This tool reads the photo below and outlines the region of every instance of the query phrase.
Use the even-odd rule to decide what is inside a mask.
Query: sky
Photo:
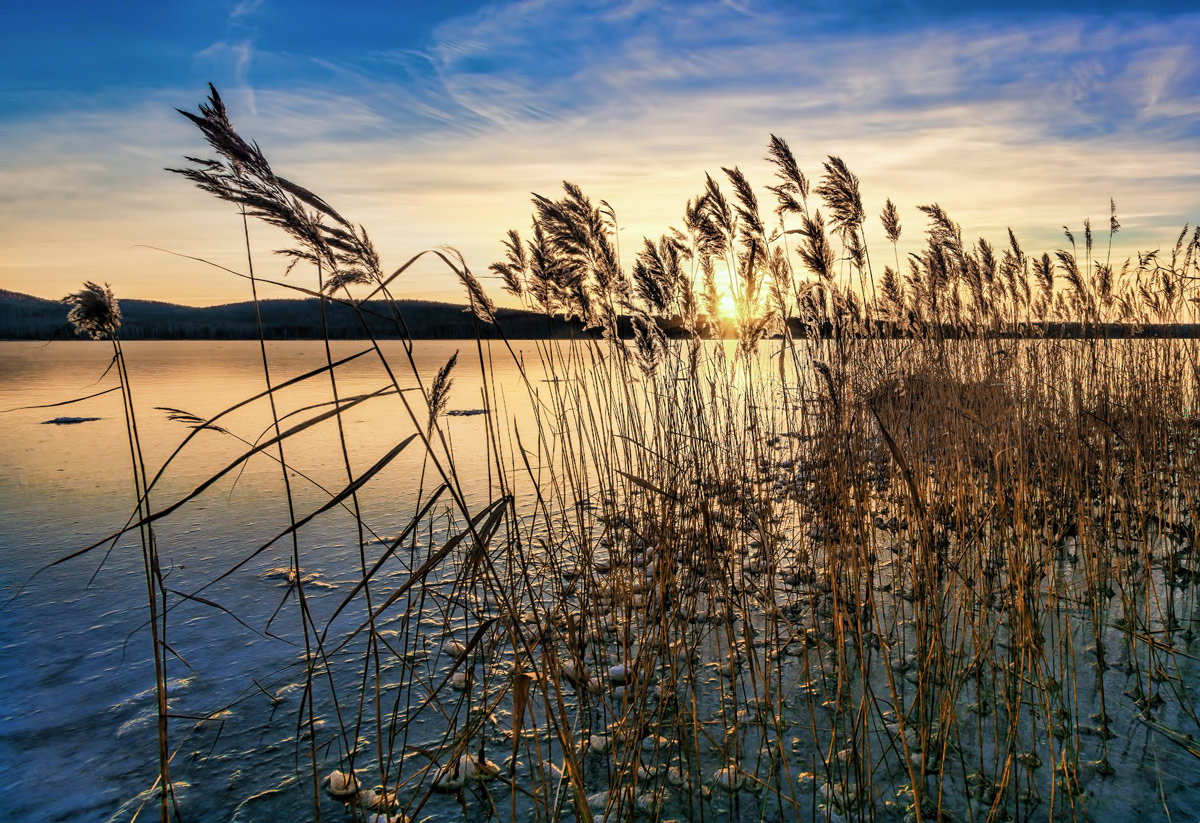
[[[312,189],[371,234],[389,271],[423,249],[452,245],[479,276],[500,256],[507,229],[528,230],[531,193],[557,196],[565,179],[615,207],[626,268],[643,238],[680,225],[684,203],[724,166],[741,168],[769,204],[766,146],[771,133],[787,139],[803,170],[815,180],[827,155],[839,155],[860,178],[866,210],[874,216],[890,196],[904,224],[900,253],[919,250],[925,226],[919,205],[938,202],[963,229],[966,238],[1003,242],[1010,226],[1029,252],[1066,247],[1063,225],[1079,233],[1085,218],[1106,229],[1111,197],[1121,222],[1114,257],[1171,245],[1183,224],[1200,222],[1200,15],[1192,3],[900,2],[725,0],[721,2],[526,0],[519,2],[354,2],[250,0],[8,3],[0,36],[0,288],[57,299],[89,280],[110,283],[118,296],[210,306],[249,298],[245,281],[186,255],[245,272],[247,258],[237,212],[163,169],[209,152],[200,135],[175,109],[195,110],[215,83],[240,134],[259,143],[277,173]],[[454,275],[431,260],[404,273],[397,296],[464,301]],[[270,253],[287,240],[267,227],[251,227],[256,275],[282,279],[286,261]],[[870,220],[867,244],[888,245],[877,220]],[[313,275],[298,268],[288,278],[311,287]],[[499,298],[498,282],[483,282]]]

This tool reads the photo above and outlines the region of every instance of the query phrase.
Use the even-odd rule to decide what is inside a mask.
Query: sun
[[[727,291],[722,291],[717,307],[718,314],[722,319],[731,320],[736,320],[737,316],[737,308],[735,300],[732,294]]]

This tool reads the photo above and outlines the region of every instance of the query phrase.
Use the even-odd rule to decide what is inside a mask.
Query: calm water
[[[55,567],[47,565],[123,527],[133,505],[128,446],[119,394],[111,393],[71,405],[0,414],[0,757],[18,787],[0,794],[0,820],[130,821],[156,777],[153,679],[141,553],[136,534]],[[171,709],[184,718],[226,709],[213,721],[172,721],[173,773],[187,820],[284,820],[312,818],[311,797],[295,780],[304,773],[308,743],[297,730],[305,655],[295,602],[277,571],[292,560],[291,539],[267,545],[289,523],[278,464],[260,454],[157,526],[158,544],[170,590],[189,593],[234,570],[203,593],[238,616],[194,603],[177,605],[170,617],[168,641],[182,659],[170,662]],[[153,475],[189,431],[157,407],[164,406],[207,417],[263,390],[257,343],[127,343],[126,352],[146,464]],[[1109,752],[1123,779],[1091,781],[1088,811],[1115,817],[1186,809],[1200,801],[1195,758],[1155,737],[1125,709],[1110,708],[1119,737]],[[111,387],[111,348],[102,343],[0,344],[0,410],[62,402]],[[420,696],[450,671],[441,644],[446,628],[462,634],[490,608],[453,589],[448,567],[408,627],[401,612],[389,618],[381,633],[415,653],[408,667],[386,662],[373,675],[390,693]],[[298,548],[314,623],[323,627],[360,574],[356,519],[335,509],[301,530]],[[270,408],[262,401],[220,421],[229,433],[202,432],[172,464],[151,497],[158,509],[179,498],[234,459],[269,429]],[[379,474],[360,498],[369,554],[407,524],[419,489],[437,484],[437,473],[415,443]],[[336,424],[327,421],[286,445],[298,517],[316,509],[346,482]],[[359,474],[414,430],[401,400],[393,395],[367,401],[344,414],[350,465]],[[537,425],[522,374],[499,350],[488,366],[497,397],[503,465],[512,465],[519,430],[533,471],[538,470]],[[444,423],[465,499],[473,511],[497,496],[497,478],[489,473],[488,416],[451,414]],[[475,342],[426,341],[415,347],[416,370],[427,384],[455,350],[460,354],[448,410],[476,411],[485,405]],[[269,350],[275,383],[324,364],[322,343],[271,343]],[[278,393],[279,413],[291,425],[320,411],[330,394],[323,377]],[[439,751],[448,725],[433,712],[394,708],[412,748]],[[338,371],[341,397],[376,391],[391,382],[370,353]],[[319,736],[321,774],[342,764],[333,704],[324,691],[316,696],[316,713],[329,723]],[[487,809],[435,794],[418,819],[486,819]],[[821,682],[798,657],[784,656],[779,672],[802,693],[820,692]],[[719,791],[708,808],[722,819],[756,820],[769,812],[752,797],[734,812]],[[714,662],[697,669],[706,680],[692,687],[706,710],[722,711]],[[810,770],[828,746],[795,739],[789,744],[796,770]],[[398,584],[423,557],[402,553],[380,573],[386,588]],[[353,694],[362,666],[353,649],[333,662]],[[443,500],[421,545],[440,545],[448,522]],[[530,510],[530,482],[516,471],[505,478],[515,488],[521,512]],[[823,696],[794,702],[798,729]],[[333,624],[336,631],[356,627],[363,614],[351,608]],[[588,785],[600,785],[606,761],[588,759]],[[335,359],[365,349],[360,342],[335,343]],[[340,803],[321,798],[328,819],[344,819]],[[537,392],[550,389],[532,364],[527,378]],[[390,363],[405,363],[401,344],[385,345]],[[362,736],[371,740],[373,708],[365,706]],[[540,362],[533,343],[521,343],[526,364]],[[405,391],[422,423],[426,410],[415,392]],[[59,416],[98,419],[67,425],[46,424]],[[1118,671],[1108,672],[1114,694],[1126,686]],[[416,384],[406,365],[398,380],[406,391]],[[554,433],[557,422],[543,417],[543,430]],[[157,809],[145,808],[138,819],[157,818]]]
[[[0,633],[0,766],[19,778],[20,790],[0,793],[0,820],[128,820],[136,806],[123,806],[155,780],[154,703],[140,543],[135,535],[49,570],[45,565],[122,527],[134,502],[120,395],[115,392],[72,405],[10,412],[0,416]],[[248,674],[273,693],[300,679],[297,625],[292,614],[273,623],[271,640],[214,610],[184,604],[171,616],[169,641],[189,665],[171,662],[173,711],[198,714],[232,703],[216,757],[208,758],[218,724],[177,723],[175,775],[210,797],[188,797],[192,810],[211,810],[192,819],[226,819],[242,798],[281,783],[295,772],[296,699],[272,712]],[[209,417],[264,388],[257,345],[239,342],[126,343],[126,354],[146,463],[152,474],[189,431],[155,407],[166,406]],[[265,543],[288,524],[278,464],[260,455],[158,527],[159,548],[170,589],[191,591]],[[113,355],[106,343],[66,342],[48,345],[0,342],[0,409],[56,403],[114,386],[112,373],[99,382]],[[314,522],[299,538],[303,567],[319,584],[311,590],[316,613],[333,608],[337,587],[359,564],[353,519],[337,513]],[[287,589],[269,570],[289,563],[292,543],[284,539],[206,593],[261,633]],[[365,520],[383,537],[403,528],[423,472],[427,488],[435,477],[416,443],[385,469],[362,499]],[[313,483],[339,489],[346,483],[335,426],[328,422],[288,446],[287,460],[310,480],[292,474],[298,512],[305,513],[328,499]],[[395,395],[363,403],[345,415],[351,465],[359,473],[414,429]],[[232,436],[204,431],[172,466],[152,498],[159,507],[179,497],[247,448]],[[474,342],[419,342],[414,357],[426,381],[459,349],[449,410],[479,409],[481,378]],[[468,500],[489,497],[484,416],[451,416],[445,424]],[[271,343],[273,378],[278,382],[325,363],[321,343]],[[366,356],[340,371],[339,390],[344,397],[390,385],[376,358]],[[266,431],[270,411],[262,402],[221,422],[232,433],[252,442]],[[329,399],[327,378],[284,392],[280,415]],[[524,398],[515,368],[497,363],[495,386]],[[254,750],[265,753],[249,775],[237,758]],[[362,343],[335,343],[334,358],[364,349]],[[45,424],[60,416],[99,418],[70,425]],[[395,362],[403,362],[403,349],[398,343],[386,349]]]

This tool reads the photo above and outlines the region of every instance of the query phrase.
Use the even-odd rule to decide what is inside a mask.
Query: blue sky
[[[860,177],[870,212],[892,197],[905,223],[904,248],[916,250],[923,226],[916,206],[939,201],[969,236],[1000,240],[1010,225],[1029,249],[1052,250],[1062,245],[1062,225],[1105,224],[1110,196],[1121,214],[1121,255],[1172,243],[1182,223],[1200,220],[1200,19],[1190,4],[1042,3],[790,3],[741,0],[714,3],[600,2],[433,3],[221,2],[47,3],[8,8],[0,42],[0,287],[56,298],[87,279],[109,280],[119,295],[206,304],[245,299],[245,285],[226,274],[140,247],[158,246],[240,267],[240,225],[230,210],[161,170],[206,147],[174,108],[195,109],[211,80],[222,91],[238,129],[261,144],[279,172],[317,191],[371,232],[388,266],[432,245],[453,244],[480,274],[498,256],[504,230],[527,227],[530,192],[554,194],[565,178],[616,207],[626,249],[674,224],[707,173],[738,164],[760,187],[771,181],[763,156],[769,133],[788,139],[804,169],[815,177],[826,154],[840,154]],[[431,264],[409,275],[406,294],[456,300],[455,282]],[[253,238],[269,277],[280,239],[263,228]]]

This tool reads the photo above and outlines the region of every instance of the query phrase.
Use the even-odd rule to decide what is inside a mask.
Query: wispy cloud
[[[245,82],[248,70],[251,65],[254,54],[254,49],[252,41],[248,40],[235,41],[223,40],[211,44],[197,53],[196,57],[202,60],[223,61],[231,68],[234,79],[239,83]]]
[[[229,14],[230,21],[235,22],[240,22],[255,15],[262,8],[263,0],[239,0],[233,6]]]
[[[236,85],[224,92],[239,128],[261,143],[281,172],[309,186],[372,231],[388,262],[441,242],[458,246],[478,272],[499,255],[504,230],[527,225],[531,190],[553,195],[565,177],[618,208],[624,249],[678,221],[684,200],[697,192],[705,172],[737,164],[760,186],[771,181],[764,146],[771,132],[788,139],[805,169],[816,175],[826,154],[840,154],[862,178],[868,208],[875,213],[889,195],[901,206],[910,243],[923,224],[917,205],[939,201],[971,236],[999,238],[1009,225],[1033,248],[1057,248],[1061,225],[1107,215],[1108,197],[1115,197],[1124,226],[1121,241],[1146,247],[1167,241],[1179,225],[1200,215],[1200,14],[1082,16],[1057,12],[909,15],[881,5],[876,15],[834,1],[806,13],[760,2],[665,5],[638,0],[616,3],[527,0],[487,6],[390,49],[295,52],[266,45],[243,25],[252,9],[232,13],[226,37],[203,51],[199,65],[221,65]],[[70,214],[71,232],[94,247],[110,236],[210,255],[226,247],[192,227],[219,225],[226,212],[157,169],[202,148],[169,108],[193,106],[204,92],[200,81],[193,88],[164,90],[134,105],[119,99],[81,134],[74,116],[47,117],[10,131],[0,169],[9,199],[0,198],[0,242],[15,249],[34,228],[25,213]],[[431,267],[413,272],[407,284],[414,294],[454,297],[454,283]],[[217,276],[205,303],[239,298],[240,285]],[[265,27],[278,8],[257,5],[253,12]],[[121,179],[130,192],[101,208]],[[63,263],[58,270],[78,281],[78,271]],[[272,236],[259,234],[255,241],[269,249]]]
[[[1103,211],[1111,195],[1126,207],[1127,226],[1145,217],[1144,239],[1164,221],[1183,221],[1200,211],[1198,150],[1192,138],[1200,121],[1200,16],[1103,18],[1049,14],[1025,21],[967,18],[934,24],[829,34],[841,21],[776,11],[691,6],[663,11],[636,3],[581,12],[573,5],[533,2],[491,8],[443,27],[429,53],[446,91],[447,122],[455,105],[464,128],[436,150],[453,163],[424,157],[421,166],[454,190],[488,178],[492,166],[529,183],[567,177],[600,187],[598,194],[657,225],[631,224],[631,231],[656,231],[674,219],[702,171],[737,162],[766,183],[766,164],[753,162],[771,131],[786,136],[813,169],[827,153],[841,154],[862,174],[867,189],[911,204],[948,200],[970,230],[997,232],[1009,225],[1049,243],[1062,223]]]
[[[622,107],[639,108],[686,99],[699,107],[721,92],[774,92],[786,107],[790,98],[804,96],[811,113],[857,110],[882,115],[956,102],[981,108],[1000,101],[1019,100],[1027,106],[1027,121],[1049,136],[1075,135],[1079,129],[1168,128],[1173,124],[1153,122],[1149,104],[1165,95],[1175,105],[1195,105],[1200,84],[1200,15],[1168,20],[1054,16],[1030,22],[972,19],[897,31],[856,29],[834,34],[820,18],[782,11],[751,17],[715,6],[692,6],[661,11],[623,5],[624,14],[580,11],[575,4],[528,2],[489,9],[472,18],[443,26],[429,54],[452,99],[483,121],[507,127],[520,112],[550,110],[566,117]]]

